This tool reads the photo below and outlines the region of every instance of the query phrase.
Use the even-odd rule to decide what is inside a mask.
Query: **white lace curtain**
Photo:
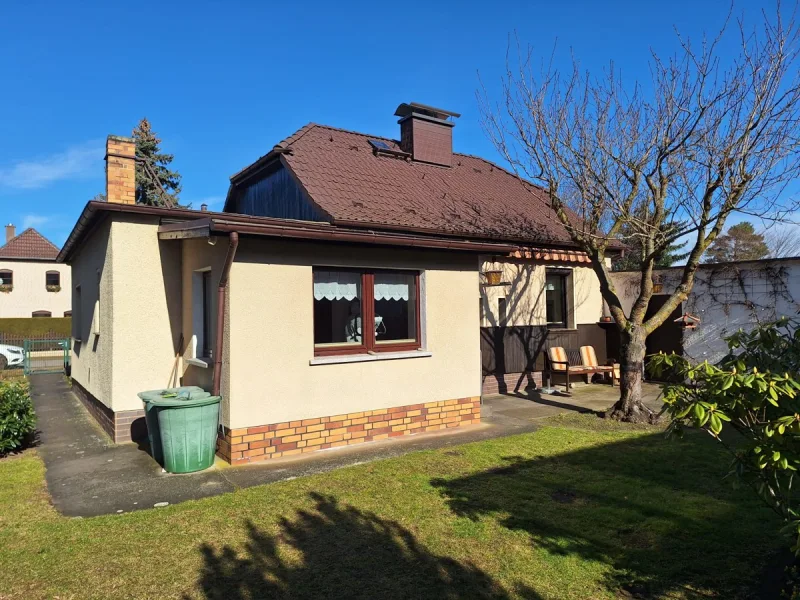
[[[359,273],[338,271],[314,271],[314,298],[317,300],[352,300],[355,298],[360,298],[360,292],[361,276]]]
[[[361,274],[355,272],[337,271],[314,271],[314,299],[319,300],[345,300],[349,301],[360,297]],[[375,300],[400,300],[407,301],[412,297],[411,290],[412,277],[408,275],[379,273],[375,277],[374,294]]]
[[[375,275],[374,292],[374,296],[376,300],[401,300],[408,301],[410,296],[410,283],[412,280],[411,276],[400,274],[388,274],[383,273]]]

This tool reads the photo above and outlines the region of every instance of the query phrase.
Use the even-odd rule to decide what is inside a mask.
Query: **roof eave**
[[[276,238],[312,241],[350,243],[432,249],[467,251],[481,253],[510,253],[517,249],[517,245],[466,239],[454,239],[394,232],[384,230],[347,228],[322,222],[258,219],[249,218],[238,215],[226,215],[197,221],[162,225],[159,229],[159,239],[184,239],[236,232],[240,234]]]
[[[9,262],[9,261],[14,262],[48,262],[53,263],[58,262],[57,257],[53,258],[33,257],[16,257],[0,256],[0,261]]]
[[[96,201],[89,201],[86,205],[56,259],[57,262],[68,262],[77,247],[89,231],[91,227],[100,216],[109,213],[122,213],[136,215],[146,215],[189,220],[194,220],[207,217],[211,215],[220,213],[203,212],[190,209],[174,208],[166,208],[143,205],[135,205]]]

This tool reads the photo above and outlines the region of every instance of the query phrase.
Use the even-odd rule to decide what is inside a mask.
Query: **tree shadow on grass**
[[[283,519],[279,524],[279,533],[274,536],[259,530],[252,522],[247,522],[248,540],[242,553],[228,546],[218,550],[205,543],[200,549],[205,563],[198,584],[204,597],[210,600],[238,600],[261,598],[360,598],[368,599],[421,598],[443,599],[472,598],[506,599],[512,596],[476,566],[433,554],[421,545],[410,531],[394,521],[338,503],[335,498],[312,493],[315,509],[298,511],[293,519]],[[531,589],[521,586],[513,590],[514,597],[539,600],[541,596]]]
[[[551,555],[574,556],[609,566],[600,584],[624,598],[755,598],[759,571],[775,549],[779,524],[748,490],[733,491],[722,479],[728,462],[712,444],[698,438],[679,442],[664,440],[661,433],[547,457],[506,457],[509,465],[458,478],[432,480],[432,484],[440,489],[455,514],[475,520],[493,518],[510,530],[527,532],[534,547]]]

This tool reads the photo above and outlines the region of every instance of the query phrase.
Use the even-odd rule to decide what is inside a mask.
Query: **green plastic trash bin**
[[[183,386],[183,387],[159,389],[141,392],[137,394],[144,404],[145,416],[151,453],[152,457],[163,467],[164,461],[157,412],[150,401],[164,399],[165,395],[177,394],[179,396],[184,396],[188,395],[192,399],[211,396],[198,386]]]
[[[215,456],[219,419],[220,397],[207,395],[201,397],[188,395],[171,398],[164,398],[148,401],[157,417],[163,456],[163,466],[169,473],[187,473],[206,469],[213,464]]]

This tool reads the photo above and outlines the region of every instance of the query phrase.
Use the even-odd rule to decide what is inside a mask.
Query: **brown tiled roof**
[[[408,229],[530,242],[550,242],[572,246],[567,233],[549,207],[546,193],[540,188],[521,182],[515,175],[484,159],[454,152],[452,168],[439,167],[375,152],[369,140],[382,140],[394,151],[400,150],[398,141],[309,123],[276,146],[277,151],[319,208],[330,216],[333,224],[372,225],[393,229]],[[248,172],[249,168],[232,177],[235,185],[238,176]]]
[[[4,246],[0,246],[0,259],[26,259],[55,261],[59,253],[59,249],[37,231],[33,228],[29,228],[24,231],[9,241]]]

